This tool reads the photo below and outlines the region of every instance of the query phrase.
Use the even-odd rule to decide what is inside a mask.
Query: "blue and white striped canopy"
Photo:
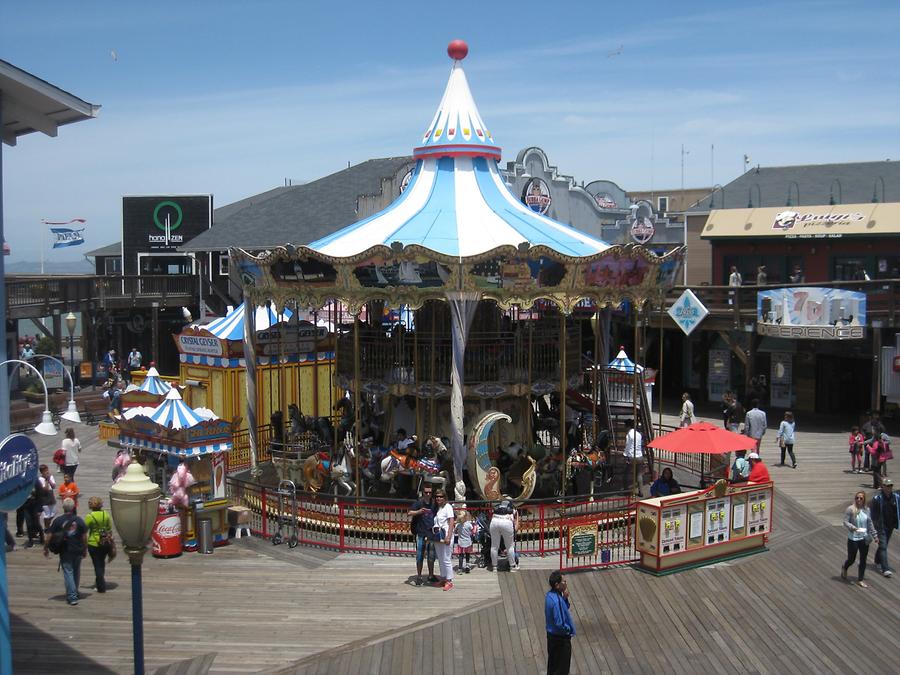
[[[129,445],[147,449],[155,452],[173,455],[180,457],[198,457],[203,455],[229,451],[233,449],[233,444],[227,441],[219,443],[212,443],[203,445],[183,447],[152,440],[138,436],[120,435],[120,442]]]
[[[496,165],[501,151],[487,130],[473,100],[461,63],[456,60],[438,110],[414,154],[417,162],[410,184],[398,199],[381,212],[307,245],[319,253],[339,258],[352,256],[378,245],[390,246],[396,242],[421,246],[435,252],[456,257],[474,256],[504,246],[516,247],[526,242],[532,246],[542,245],[567,256],[582,257],[600,253],[610,247],[607,243],[536,212],[525,205],[509,190]]]
[[[150,419],[160,425],[173,429],[180,429],[195,426],[205,419],[184,403],[177,388],[171,388],[164,401],[149,415]]]
[[[155,367],[151,367],[148,371],[145,380],[140,384],[139,390],[151,393],[157,395],[165,395],[171,390],[172,386],[160,378],[158,372]]]
[[[633,373],[635,370],[635,363],[629,359],[623,347],[620,350],[616,357],[609,363],[609,367],[624,372]],[[643,372],[643,366],[637,365],[637,372]]]
[[[244,337],[244,320],[246,305],[246,301],[222,317],[202,327],[207,331],[211,333],[216,337],[223,340],[242,341]],[[280,322],[288,320],[292,315],[291,310],[285,308],[282,314],[277,313],[271,306],[258,306],[256,310],[255,323],[257,330],[264,330]]]

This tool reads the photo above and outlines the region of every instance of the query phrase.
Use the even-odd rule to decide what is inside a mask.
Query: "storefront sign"
[[[162,270],[169,264],[184,266],[186,254],[178,253],[176,248],[211,227],[212,211],[212,197],[208,195],[184,196],[170,195],[122,197],[122,237],[124,274],[139,274],[137,258],[139,254],[171,254],[173,258],[162,264]]]
[[[523,191],[522,200],[531,210],[543,215],[547,213],[550,207],[552,200],[551,194],[546,182],[539,178],[532,178],[527,182]]]
[[[831,288],[799,287],[795,288],[782,288],[757,292],[758,313],[757,318],[757,332],[761,335],[798,339],[823,339],[834,340],[861,339],[865,336],[866,314],[866,293]]]
[[[602,209],[616,209],[617,205],[614,199],[609,195],[605,193],[602,193],[595,195],[595,200],[598,207]]]
[[[729,350],[723,349],[710,349],[708,353],[708,380],[711,382],[730,384],[730,354]]]
[[[773,220],[772,229],[785,232],[795,230],[801,230],[812,226],[825,225],[830,227],[853,224],[864,220],[866,216],[862,213],[857,211],[847,212],[831,211],[824,213],[817,213],[793,211],[783,211],[776,214]]]
[[[0,511],[13,511],[23,504],[32,491],[38,475],[38,453],[34,442],[23,434],[17,434],[6,437],[0,444]]]
[[[785,352],[773,352],[771,356],[770,379],[770,405],[781,408],[790,408],[792,403],[792,366],[793,354]]]
[[[303,354],[315,351],[317,342],[327,337],[327,329],[322,326],[316,326],[309,322],[302,321],[295,325],[282,323],[265,330],[258,331],[256,335],[258,353],[270,356],[279,355]]]
[[[690,289],[686,289],[667,312],[672,319],[681,329],[688,336],[710,312],[707,309]]]
[[[635,219],[630,228],[630,234],[633,240],[639,244],[645,244],[655,235],[655,228],[652,221],[648,218],[644,217],[639,217]]]
[[[223,348],[222,341],[217,338],[208,336],[181,334],[176,337],[177,344],[178,348],[181,353],[194,354],[209,356],[223,356]]]

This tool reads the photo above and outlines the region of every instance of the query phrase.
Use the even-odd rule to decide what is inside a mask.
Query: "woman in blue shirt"
[[[792,411],[786,411],[783,419],[780,424],[776,439],[781,451],[780,467],[785,465],[785,452],[789,455],[792,462],[792,467],[797,469],[797,464],[793,449],[795,440],[794,431],[795,433],[795,423]]]

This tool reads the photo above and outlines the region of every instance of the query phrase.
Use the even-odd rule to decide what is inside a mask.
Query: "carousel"
[[[572,444],[590,443],[600,428],[611,428],[597,367],[586,377],[592,363],[606,364],[610,310],[626,306],[634,312],[650,301],[658,301],[673,284],[684,249],[660,257],[639,245],[613,246],[546,216],[549,194],[513,195],[497,168],[502,153],[475,105],[462,64],[469,48],[457,39],[447,49],[453,62],[443,98],[412,153],[417,163],[401,196],[383,211],[305,246],[287,244],[258,254],[232,248],[231,259],[239,271],[247,301],[285,309],[320,308],[337,302],[355,319],[335,325],[335,357],[342,418],[327,461],[343,467],[344,482],[358,494],[397,493],[396,475],[444,476],[460,501],[469,498],[493,499],[506,492],[521,502],[543,489],[554,495],[566,491],[566,452]],[[249,388],[254,386],[258,343],[252,315],[246,316],[243,338]],[[255,396],[247,395],[251,458],[258,475]],[[387,327],[381,318],[392,311],[403,318]]]

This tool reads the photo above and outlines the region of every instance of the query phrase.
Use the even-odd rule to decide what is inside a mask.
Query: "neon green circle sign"
[[[167,229],[166,224],[160,222],[160,213],[165,211],[174,212],[174,222],[170,222],[168,228],[170,232],[179,228],[183,219],[183,213],[181,208],[177,203],[170,201],[163,201],[156,206],[153,213],[153,221],[157,228],[164,231]]]

